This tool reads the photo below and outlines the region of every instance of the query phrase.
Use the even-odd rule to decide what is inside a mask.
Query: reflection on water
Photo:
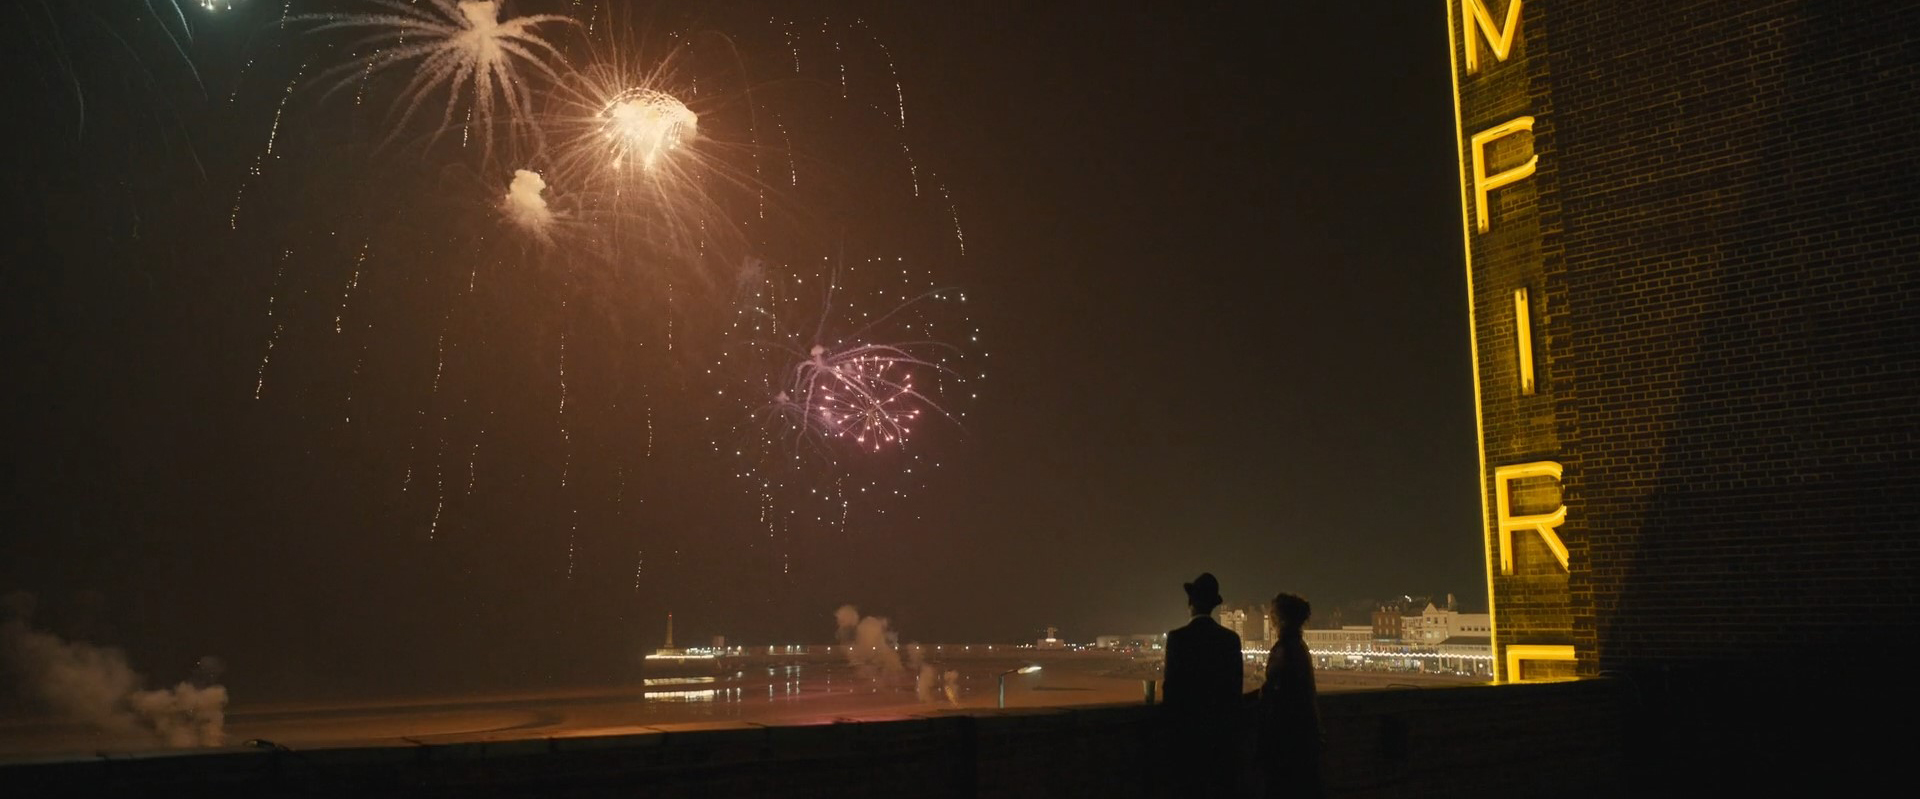
[[[813,655],[811,659],[725,657],[694,661],[649,660],[624,684],[501,693],[281,707],[233,706],[228,715],[229,742],[262,739],[297,749],[322,746],[518,739],[530,737],[629,734],[655,726],[710,722],[818,723],[997,707],[999,679],[1005,675],[1008,707],[1140,701],[1144,664],[1123,657],[1047,657],[1043,672],[1024,673],[1034,661],[1017,655],[961,656],[951,652],[926,658],[920,665],[941,675],[940,691],[920,691],[923,673],[904,664],[890,670]],[[110,732],[75,724],[37,721],[23,724],[0,723],[0,753],[130,751],[151,742],[121,741]]]
[[[764,685],[767,700],[798,697],[806,692],[807,666],[796,663],[741,669],[726,670],[718,664],[676,664],[662,668],[662,664],[650,663],[650,671],[677,672],[669,676],[654,676],[643,679],[643,697],[646,702],[709,703],[739,703],[747,699],[749,690],[756,696]],[[813,670],[822,683],[815,691],[825,693],[825,684],[831,683],[832,677],[825,673],[831,667],[813,666]],[[696,670],[722,670],[719,674],[685,674]],[[697,688],[669,688],[665,686],[716,686]]]
[[[1025,706],[1136,701],[1143,695],[1137,664],[1126,658],[1052,658],[1043,672],[1020,671],[1032,661],[984,654],[931,657],[892,669],[834,659],[795,659],[716,658],[703,661],[646,660],[640,698],[647,709],[638,724],[720,719],[765,720],[788,718],[840,718],[876,713],[910,713],[997,706],[1001,676],[1006,673],[1008,705]]]
[[[723,691],[715,689],[693,689],[658,691],[648,691],[645,695],[646,701],[679,701],[690,702],[713,701],[717,698],[728,699],[732,701],[738,701],[740,693],[739,687]]]
[[[914,700],[911,679],[893,679],[884,674],[865,678],[843,663],[784,663],[743,665],[712,661],[702,662],[649,660],[641,694],[647,704],[678,705],[681,711],[650,712],[649,717],[736,717],[757,716],[784,705],[797,703],[843,705],[828,697],[867,694],[867,699],[856,699],[856,704],[886,705],[910,702]],[[706,706],[704,711],[690,705]]]

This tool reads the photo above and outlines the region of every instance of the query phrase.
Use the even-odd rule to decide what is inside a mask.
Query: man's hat
[[[1217,579],[1210,573],[1203,573],[1192,582],[1183,584],[1184,589],[1191,604],[1200,607],[1213,607],[1222,603]]]

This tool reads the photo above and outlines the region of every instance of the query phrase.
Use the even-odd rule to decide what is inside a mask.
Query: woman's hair
[[[1310,617],[1311,613],[1311,607],[1309,601],[1297,595],[1282,592],[1276,595],[1272,602],[1280,621],[1293,628],[1301,628]]]

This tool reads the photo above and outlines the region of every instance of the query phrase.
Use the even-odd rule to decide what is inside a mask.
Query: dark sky
[[[340,121],[340,98],[294,93],[266,179],[245,183],[288,76],[329,52],[276,35],[268,14],[216,21],[192,12],[198,83],[138,2],[93,15],[49,3],[45,23],[16,30],[17,108],[35,108],[29,145],[13,146],[6,334],[11,480],[0,587],[38,595],[37,625],[129,650],[136,667],[168,680],[207,652],[228,658],[236,696],[499,685],[626,675],[672,609],[685,639],[824,641],[842,602],[888,617],[909,641],[1019,641],[1057,624],[1069,638],[1168,629],[1184,618],[1180,582],[1211,569],[1236,601],[1292,589],[1325,606],[1371,597],[1453,592],[1483,608],[1456,164],[1441,4],[932,4],[877,4],[862,17],[896,60],[916,159],[949,188],[966,233],[966,256],[937,259],[943,284],[965,287],[990,373],[961,430],[932,425],[922,442],[944,464],[885,516],[790,534],[784,575],[747,498],[712,459],[636,460],[636,404],[657,407],[662,453],[700,450],[699,368],[659,358],[660,323],[581,315],[626,296],[562,280],[558,260],[486,233],[412,221],[459,215],[467,192],[497,189],[473,167],[445,164]],[[465,463],[421,454],[480,440],[492,461],[426,538],[435,501],[399,478]],[[574,447],[563,461],[553,430],[550,344],[562,327],[573,337]],[[358,238],[386,254],[353,307],[364,332],[331,334],[331,315]],[[290,321],[267,397],[252,397],[274,293]],[[720,31],[764,10],[686,5],[674,13]],[[905,241],[922,229],[844,195],[853,214]],[[858,175],[863,140],[814,153],[832,174]],[[729,31],[750,67],[777,60],[777,39]],[[831,88],[798,79],[767,83],[764,96],[807,99]],[[858,90],[892,90],[858,53],[849,56]],[[490,270],[470,305],[451,304],[475,262]],[[436,344],[447,340],[447,389],[431,389]],[[561,567],[569,522],[580,545],[574,580]],[[851,232],[807,253],[889,239]],[[227,229],[236,190],[250,203],[241,231]],[[529,297],[574,296],[569,317]]]

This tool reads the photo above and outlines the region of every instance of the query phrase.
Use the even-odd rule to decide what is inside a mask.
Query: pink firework
[[[775,397],[775,406],[795,422],[802,435],[811,432],[826,438],[849,439],[862,448],[875,453],[888,446],[903,446],[923,410],[940,408],[912,386],[916,369],[939,369],[937,365],[919,358],[898,347],[880,344],[859,344],[834,352],[816,344],[808,359],[794,366],[788,387]]]

